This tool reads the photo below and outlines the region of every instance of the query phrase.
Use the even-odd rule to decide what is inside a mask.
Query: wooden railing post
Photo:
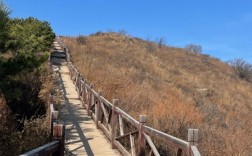
[[[94,100],[94,99],[91,89],[88,94],[88,101],[87,99],[88,103],[87,110],[88,111],[88,115],[91,116],[91,114],[90,109]],[[93,87],[93,84],[90,84],[90,89],[94,88]]]
[[[65,141],[64,143],[65,137],[64,139],[65,126],[63,124],[59,124],[55,122],[53,124],[53,140],[59,140],[60,144],[60,150],[54,153],[53,152],[53,156],[64,156],[64,151]]]
[[[82,96],[81,94],[83,102],[83,107],[87,109],[85,106],[87,100],[86,99],[86,87],[85,89],[86,85],[86,79],[84,79],[83,82],[84,82],[82,86]]]
[[[144,156],[145,154],[145,149],[146,141],[145,139],[143,127],[146,122],[146,117],[148,116],[144,115],[140,115],[139,131],[139,134],[138,147],[139,145],[138,150],[138,156]]]
[[[80,74],[77,70],[76,77],[75,88],[78,94],[79,94],[79,87],[78,89],[79,85]]]
[[[188,141],[190,145],[189,147],[188,154],[189,156],[193,155],[191,153],[191,146],[198,146],[199,137],[198,133],[198,129],[188,129]]]
[[[111,124],[111,134],[110,132],[111,136],[111,143],[112,149],[116,148],[114,144],[115,139],[117,134],[117,123],[118,115],[115,110],[116,106],[118,105],[119,101],[118,99],[113,99],[113,103],[112,101],[113,105],[112,111],[112,115],[111,119],[112,117]]]
[[[86,106],[88,105],[87,98],[87,92],[86,85],[87,81],[88,80],[84,79],[83,92],[83,96],[82,94],[83,98],[83,102],[84,100],[83,104],[87,110],[87,108]]]
[[[51,132],[52,120],[52,112],[53,110],[51,108],[51,104],[53,104],[53,97],[50,93],[48,101],[48,110],[49,108],[48,113],[49,117],[48,122],[48,128],[49,126],[48,132],[52,133]]]
[[[101,90],[99,90],[98,93],[99,97],[98,97],[98,100],[95,104],[95,111],[96,119],[95,117],[96,128],[99,129],[99,127],[98,123],[100,120],[101,108],[100,104],[101,106],[99,98],[101,96],[102,94]]]

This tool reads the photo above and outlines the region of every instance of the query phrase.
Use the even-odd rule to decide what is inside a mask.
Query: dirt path
[[[51,60],[53,63],[53,70],[59,72],[61,80],[63,85],[63,89],[66,102],[60,112],[60,118],[65,122],[66,128],[65,134],[66,136],[66,141],[65,145],[66,147],[67,155],[83,155],[94,156],[92,155],[99,156],[115,156],[120,155],[118,151],[111,149],[111,144],[103,134],[100,130],[96,129],[95,123],[87,114],[86,110],[82,106],[81,102],[78,97],[77,91],[75,90],[75,86],[70,78],[69,71],[65,59],[61,59],[64,54],[57,42],[54,42],[54,46],[55,52]]]

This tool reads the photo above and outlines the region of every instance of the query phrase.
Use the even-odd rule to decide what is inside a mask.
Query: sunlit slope
[[[252,135],[252,84],[239,78],[231,67],[217,59],[211,57],[207,55],[192,53],[180,48],[160,46],[152,42],[115,33],[97,33],[87,37],[70,38],[68,37],[63,38],[71,53],[73,62],[88,81],[94,84],[96,89],[103,90],[102,94],[109,99],[120,98],[120,107],[138,119],[140,114],[144,114],[148,115],[148,124],[178,137],[186,139],[187,128],[199,128],[201,136],[200,149],[203,154],[214,155],[233,155],[234,152],[242,154],[247,154],[251,152]]]

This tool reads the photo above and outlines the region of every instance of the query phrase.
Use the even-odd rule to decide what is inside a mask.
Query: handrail
[[[65,51],[67,55],[67,61],[70,72],[71,78],[76,85],[76,89],[87,110],[88,114],[95,120],[97,127],[101,129],[106,135],[112,143],[112,148],[117,147],[121,153],[125,155],[129,155],[129,153],[123,145],[117,140],[123,137],[130,137],[131,150],[134,151],[134,137],[136,129],[137,129],[140,136],[138,140],[139,147],[137,148],[140,156],[145,149],[146,140],[149,145],[151,153],[155,155],[159,155],[152,141],[150,136],[161,139],[177,148],[177,155],[180,156],[184,153],[189,156],[201,156],[197,148],[198,140],[198,129],[188,129],[188,141],[183,140],[155,129],[151,127],[144,125],[146,119],[146,115],[143,119],[140,117],[140,122],[138,121],[118,107],[117,106],[118,100],[114,99],[112,103],[102,96],[100,92],[96,92],[91,85],[87,83],[86,79],[80,74],[70,61],[71,56],[67,47],[65,45]],[[135,128],[126,134],[124,134],[123,128],[124,130],[123,122],[127,122]],[[64,43],[61,40],[60,43]],[[130,152],[134,155],[134,152]],[[57,39],[60,40],[60,38]]]
[[[190,143],[181,139],[178,138],[170,135],[163,132],[147,126],[144,126],[144,131],[148,134],[159,137],[160,138],[165,141],[167,141],[179,148],[185,150],[187,150],[190,145]]]
[[[191,155],[196,156],[201,156],[199,150],[198,152],[198,148],[195,146],[191,146]]]
[[[51,142],[47,144],[44,145],[32,150],[21,155],[19,156],[31,156],[38,155],[36,156],[44,155],[48,155],[59,150],[60,144],[60,142],[58,141],[55,141]]]

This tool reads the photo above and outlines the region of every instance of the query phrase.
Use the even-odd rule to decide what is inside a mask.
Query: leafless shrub
[[[198,53],[198,54],[202,53],[202,47],[199,45],[191,44],[189,44],[185,46],[185,48],[186,50],[194,53]]]
[[[157,38],[156,41],[156,42],[159,47],[160,48],[161,48],[166,45],[166,41],[165,37],[159,37],[161,38]]]
[[[236,74],[241,78],[246,80],[250,82],[252,82],[252,64],[247,63],[245,60],[241,59],[234,59],[236,60],[232,60],[227,63],[232,66],[235,71]]]
[[[121,35],[122,35],[126,36],[127,34],[127,32],[123,29],[122,29],[117,32]]]

